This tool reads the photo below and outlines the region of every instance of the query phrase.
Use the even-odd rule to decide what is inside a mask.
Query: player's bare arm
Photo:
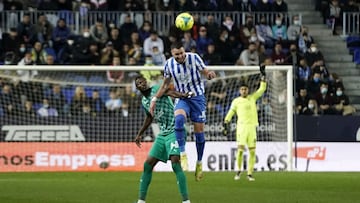
[[[210,80],[216,77],[216,73],[213,71],[209,71],[208,69],[204,69],[202,72],[203,76],[204,74],[205,76],[208,80]]]
[[[136,136],[134,142],[135,140],[136,145],[140,148],[141,148],[141,142],[143,133],[146,131],[151,124],[153,120],[153,117],[151,115],[147,115],[145,119],[144,120],[143,124]]]
[[[171,90],[167,90],[165,94],[165,95],[170,96],[176,98],[190,98],[195,94],[192,92],[182,93],[177,91]]]
[[[161,86],[155,96],[152,98],[150,106],[150,114],[153,115],[156,103],[156,100],[165,94],[166,91],[168,91],[169,86],[171,82],[171,78],[164,78],[164,80]]]

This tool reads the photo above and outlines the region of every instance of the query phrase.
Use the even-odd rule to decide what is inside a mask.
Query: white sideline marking
[[[23,181],[21,182],[26,181],[34,181],[38,182],[53,181],[74,181],[76,180],[68,179],[41,179],[40,178],[34,179],[29,179],[13,178],[3,178],[5,179],[0,179],[0,182],[10,182]]]

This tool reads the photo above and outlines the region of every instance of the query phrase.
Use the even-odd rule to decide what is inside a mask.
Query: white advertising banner
[[[360,143],[341,143],[319,142],[301,142],[297,144],[297,150],[296,154],[298,158],[293,160],[293,171],[360,171],[360,159],[358,158],[360,153]],[[203,158],[203,171],[233,171],[238,170],[236,162],[236,142],[208,142],[207,141]],[[255,171],[278,171],[287,170],[287,142],[257,142]],[[194,142],[190,142],[186,144],[186,149],[188,156],[190,171],[194,171],[197,157],[196,147]],[[171,164],[158,163],[154,170],[158,171],[172,171]],[[245,151],[243,167],[246,168],[248,155]]]

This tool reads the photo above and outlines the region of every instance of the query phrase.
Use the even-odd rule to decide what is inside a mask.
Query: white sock
[[[138,200],[137,203],[145,203],[145,201],[143,200]]]
[[[185,200],[187,201],[183,201],[182,203],[191,203],[190,200]]]

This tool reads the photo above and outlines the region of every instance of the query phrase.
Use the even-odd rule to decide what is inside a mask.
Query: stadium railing
[[[132,12],[92,11],[87,12],[89,13],[84,14],[78,11],[31,11],[33,12],[25,11],[4,11],[0,13],[0,27],[2,28],[2,32],[7,32],[13,27],[17,27],[18,23],[21,22],[22,16],[26,13],[30,14],[32,24],[37,24],[38,15],[45,14],[50,22],[55,26],[59,18],[63,18],[72,30],[74,34],[80,33],[84,28],[88,28],[92,25],[99,19],[100,19],[106,24],[113,21],[118,28],[124,21],[124,18],[128,15],[130,15],[135,23],[140,28],[145,20],[149,20],[153,24],[153,28],[161,34],[166,35],[175,20],[177,12],[160,12],[156,11]],[[225,16],[231,16],[233,20],[239,24],[244,24],[246,16],[250,13],[242,12],[216,12],[210,11],[206,12],[202,11],[193,11],[192,15],[198,15],[201,23],[205,22],[208,15],[213,15],[216,21],[220,26]],[[254,17],[256,21],[260,21],[260,16],[266,16],[269,23],[275,22],[275,16],[281,14],[276,12],[254,12],[250,14]],[[292,16],[297,15],[301,18],[301,13],[293,12],[288,12],[286,13],[281,13],[284,17],[285,22],[288,26],[291,22]]]
[[[344,36],[353,35],[359,35],[360,33],[360,21],[359,23],[360,17],[360,13],[358,12],[344,12],[343,15],[342,19],[343,21],[343,31],[342,35]]]

